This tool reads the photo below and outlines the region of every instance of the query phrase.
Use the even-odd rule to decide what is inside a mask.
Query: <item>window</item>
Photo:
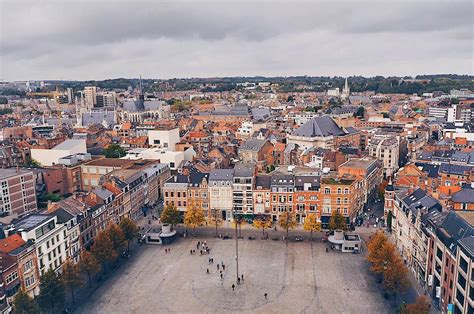
[[[312,195],[311,197],[310,195],[310,200],[317,200],[317,196],[316,195]]]
[[[336,202],[337,204],[341,204],[341,198],[337,198]]]
[[[304,201],[305,199],[306,198],[302,195],[301,195],[299,196],[298,197],[298,201]]]
[[[347,188],[344,189],[344,194],[349,194],[349,189]]]
[[[348,198],[344,198],[344,204],[348,204]]]
[[[337,188],[337,194],[341,194],[342,193],[342,189],[340,188],[341,187]]]
[[[331,189],[329,188],[325,188],[324,191],[325,194],[330,194],[331,193]]]
[[[33,266],[33,261],[31,260],[27,261],[23,266],[24,273],[25,272],[26,272],[32,268]]]
[[[7,285],[11,283],[17,279],[18,277],[18,271],[15,271],[6,276],[6,280],[5,280]]]
[[[25,280],[25,284],[27,288],[28,287],[32,286],[35,282],[35,276],[33,275],[29,277],[28,276]]]
[[[348,214],[348,208],[346,207],[344,207],[343,212],[344,214]]]

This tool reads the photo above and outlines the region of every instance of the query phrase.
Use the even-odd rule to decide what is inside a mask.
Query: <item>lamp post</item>
[[[238,234],[237,221],[236,216],[235,209],[234,207],[233,212],[235,228],[235,238],[236,252],[235,256],[236,264],[236,278],[238,281],[239,276],[239,272],[238,255]]]

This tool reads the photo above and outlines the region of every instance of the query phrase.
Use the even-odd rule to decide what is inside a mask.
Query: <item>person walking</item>
[[[244,275],[242,273],[241,278],[242,283],[244,280]]]
[[[208,268],[207,267],[206,273],[209,274],[210,273]]]
[[[223,263],[222,267],[225,272],[225,265]]]
[[[220,273],[220,278],[223,279],[223,275],[224,274]]]
[[[264,293],[264,297],[266,301],[267,298],[267,293]]]
[[[217,266],[217,270],[219,270],[220,265],[218,263]]]
[[[235,288],[235,284],[232,284],[232,289],[234,292]]]

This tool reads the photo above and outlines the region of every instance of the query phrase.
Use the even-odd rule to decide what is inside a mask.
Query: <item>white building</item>
[[[149,144],[152,146],[165,149],[174,151],[176,148],[176,144],[180,142],[179,128],[173,128],[175,129],[153,130],[149,130],[148,133]]]
[[[335,89],[330,89],[327,91],[327,95],[329,96],[338,97],[340,96],[340,89],[338,88],[333,88]]]
[[[212,210],[217,210],[221,212],[222,218],[230,221],[232,216],[233,200],[233,183],[234,169],[212,169],[209,175],[209,186],[210,208]]]
[[[34,241],[36,247],[38,260],[38,268],[41,275],[50,269],[58,271],[67,258],[67,233],[66,226],[57,223],[57,218],[58,217],[40,214],[34,214],[21,219],[14,224],[15,232],[20,233],[23,240],[26,241],[30,240]]]
[[[67,156],[77,154],[87,154],[86,139],[67,139],[67,140],[58,145],[51,149],[31,149],[31,158],[37,161],[43,166],[51,166],[59,163],[60,159]]]
[[[182,162],[187,161],[192,161],[196,154],[192,146],[184,151],[173,151],[160,148],[139,148],[133,149],[128,151],[126,156],[121,159],[130,159],[135,160],[139,159],[154,160],[158,160],[162,163],[167,164],[171,170],[175,170],[179,168]]]
[[[84,87],[84,103],[86,108],[88,109],[92,109],[97,103],[96,96],[97,98],[97,88],[94,86],[86,86],[88,87]]]
[[[248,121],[244,121],[237,131],[237,136],[239,136],[241,138],[247,138],[251,136],[254,130],[254,126],[253,122]]]
[[[392,177],[399,167],[399,140],[396,136],[386,135],[374,135],[370,140],[367,148],[369,152],[370,156],[374,157],[382,161],[383,166],[383,170],[385,177]]]

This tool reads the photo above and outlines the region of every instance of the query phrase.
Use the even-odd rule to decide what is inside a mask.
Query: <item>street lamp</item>
[[[235,235],[236,243],[235,241],[236,247],[236,252],[235,256],[236,264],[236,275],[237,281],[239,278],[239,272],[238,255],[238,235],[237,222],[235,208],[233,208],[233,215],[235,227]]]

